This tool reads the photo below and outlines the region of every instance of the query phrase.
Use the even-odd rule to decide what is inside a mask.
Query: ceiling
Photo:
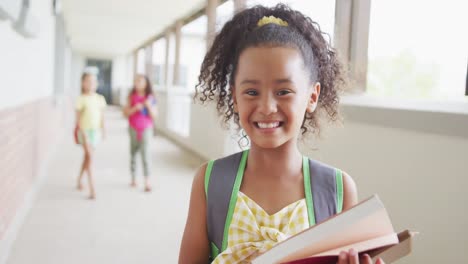
[[[151,37],[159,34],[178,19],[186,16],[202,8],[207,0],[174,0],[168,1],[156,0],[64,0],[62,4],[66,30],[73,50],[86,56],[109,58],[129,53]]]

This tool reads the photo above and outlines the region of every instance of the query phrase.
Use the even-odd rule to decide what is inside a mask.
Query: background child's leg
[[[149,182],[149,178],[151,173],[151,163],[150,146],[150,142],[152,135],[152,128],[147,128],[143,133],[141,141],[141,153],[142,157],[143,169],[145,181],[145,191],[151,191],[151,186]]]
[[[134,187],[136,186],[136,154],[138,150],[138,146],[137,135],[136,131],[132,128],[129,128],[130,142],[130,162],[131,182],[131,186]]]
[[[85,170],[85,169],[87,166],[87,158],[86,153],[83,158],[83,160],[80,171],[79,176],[77,182],[77,188],[78,190],[82,190],[83,189],[82,180]]]
[[[88,138],[88,135],[84,135],[82,144],[83,146],[85,157],[85,163],[84,161],[85,167],[85,171],[88,175],[88,181],[90,193],[89,199],[94,199],[95,197],[95,191],[92,172],[92,155],[93,150],[91,144],[93,139]]]
[[[83,161],[81,167],[79,175],[77,182],[77,188],[78,190],[82,190],[83,188],[82,179],[86,169],[88,161],[88,156],[86,155],[86,151],[84,151]],[[85,145],[87,141],[85,136],[83,132],[81,131],[78,132],[78,137],[79,143],[83,146]]]

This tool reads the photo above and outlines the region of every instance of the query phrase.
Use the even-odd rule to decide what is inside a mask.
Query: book
[[[413,242],[412,238],[418,233],[416,232],[412,232],[408,230],[404,230],[398,234],[399,243],[394,245],[373,250],[374,251],[367,252],[372,258],[375,262],[379,257],[383,259],[385,263],[392,263],[401,258],[410,254],[412,250],[412,246]]]
[[[347,251],[352,248],[361,254],[366,253],[375,259],[381,257],[388,264],[410,253],[411,249],[412,238],[415,233],[406,230],[397,234],[394,230],[388,214],[383,204],[377,195],[374,195],[351,208],[336,215],[323,222],[313,226],[279,243],[253,260],[251,264],[269,264],[273,263],[282,264],[323,264],[336,263],[340,252]]]
[[[386,264],[395,262],[397,260],[405,256],[410,254],[412,249],[412,237],[418,233],[407,230],[404,230],[398,234],[399,241],[398,244],[393,245],[380,248],[373,250],[362,252],[361,254],[365,253],[369,254],[374,262],[379,258],[383,259]],[[331,263],[335,264],[338,260],[338,256],[321,256],[315,257],[306,258],[284,263],[282,264],[331,264]]]

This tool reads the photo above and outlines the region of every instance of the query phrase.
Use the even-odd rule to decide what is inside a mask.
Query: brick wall
[[[12,108],[0,110],[0,229],[0,241],[7,230],[16,213],[21,206],[25,196],[33,186],[47,157],[56,141],[66,129],[69,121],[73,119],[69,99],[65,98],[61,98],[61,103],[57,104],[53,98],[45,98]]]

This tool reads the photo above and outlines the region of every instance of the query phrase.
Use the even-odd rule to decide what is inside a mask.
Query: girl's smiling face
[[[295,48],[281,47],[251,47],[243,51],[239,58],[233,89],[234,109],[239,115],[239,122],[253,143],[261,148],[276,148],[291,140],[297,140],[306,111],[311,112],[315,110],[320,92],[320,83],[312,84],[300,53]]]

